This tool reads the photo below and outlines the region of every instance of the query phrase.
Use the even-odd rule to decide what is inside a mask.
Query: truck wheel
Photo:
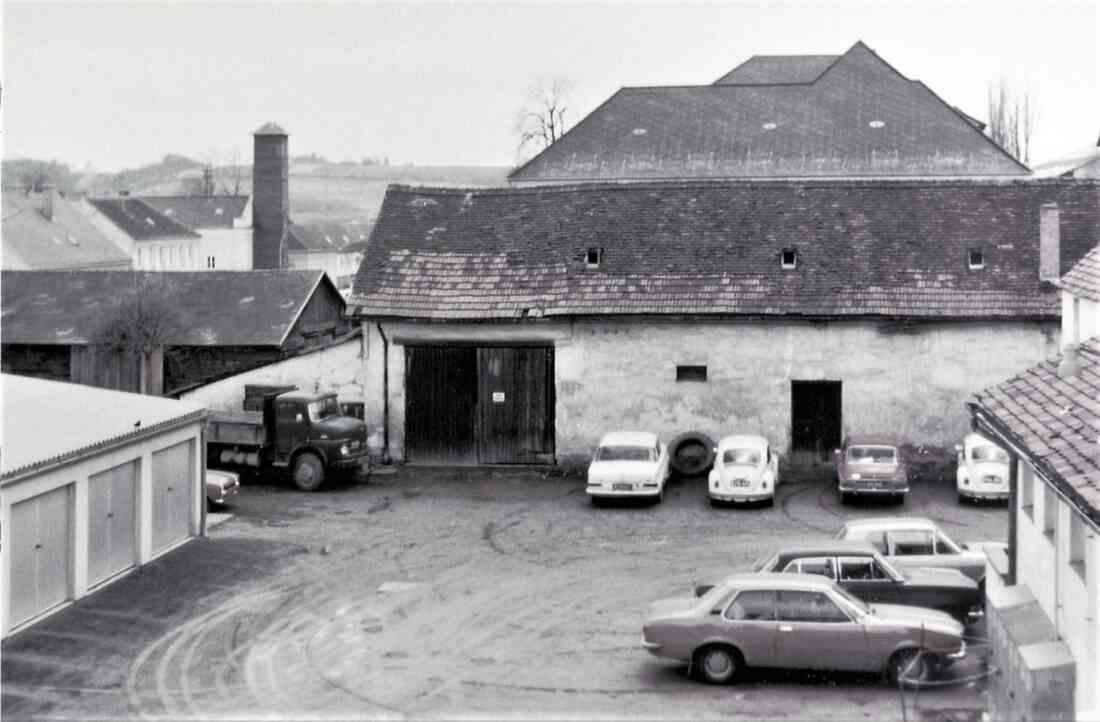
[[[293,467],[293,479],[296,486],[303,491],[316,491],[324,481],[325,473],[323,464],[317,456],[311,453],[304,453],[296,458]]]

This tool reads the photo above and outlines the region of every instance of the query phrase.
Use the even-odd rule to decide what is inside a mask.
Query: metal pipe
[[[389,432],[389,377],[388,362],[389,342],[383,330],[380,322],[376,322],[376,326],[383,344],[383,464],[393,463],[390,455]]]

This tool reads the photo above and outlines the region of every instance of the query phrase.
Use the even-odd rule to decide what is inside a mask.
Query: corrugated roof
[[[813,82],[841,56],[835,55],[755,55],[717,80],[714,85],[753,85],[804,84]]]
[[[979,392],[968,404],[972,411],[990,420],[996,429],[1006,434],[1016,447],[1027,454],[1031,463],[1096,525],[1100,528],[1100,339],[1093,338],[1081,345],[1078,355],[1079,369],[1076,374],[1062,379],[1058,373],[1061,357],[1041,363],[1002,383]]]
[[[242,216],[248,204],[249,197],[244,195],[215,195],[213,196],[142,196],[138,198],[170,218],[192,228],[232,228],[235,220]]]
[[[41,209],[46,200],[41,197],[27,197],[5,191],[2,198],[2,224],[0,230],[4,268],[47,269],[103,268],[120,269],[130,268],[131,259],[125,252],[106,237],[67,199],[55,195],[52,201],[52,220],[47,220]]]
[[[1079,261],[1073,267],[1066,275],[1061,278],[1059,284],[1062,288],[1076,296],[1100,302],[1100,245],[1090,251]]]
[[[88,199],[91,204],[124,232],[136,241],[173,239],[180,238],[197,238],[201,236],[184,224],[165,215],[149,204],[139,198],[123,197],[115,198]]]
[[[501,189],[437,189],[390,186],[348,303],[361,315],[440,319],[492,319],[544,315],[639,314],[708,314],[911,317],[916,318],[1058,318],[1057,290],[1038,281],[1039,206],[1050,201],[1060,206],[1061,245],[1065,270],[1100,241],[1100,183],[1057,181],[734,181],[679,183],[592,184]],[[585,256],[589,248],[603,249],[598,268],[588,268]],[[970,270],[967,253],[981,249],[985,268]],[[796,252],[796,269],[780,267],[784,250]]]
[[[162,294],[179,310],[182,326],[169,345],[218,346],[281,346],[304,307],[326,274],[318,270],[257,270],[247,271],[153,272],[78,271],[74,272],[4,272],[0,277],[0,337],[5,344],[86,344],[112,308],[140,286],[150,286],[152,292]]]
[[[758,177],[854,177],[1026,175],[1030,172],[923,84],[906,79],[863,44],[858,42],[811,83],[791,83],[622,88],[552,145],[509,176],[512,181],[524,183],[617,180]]]
[[[0,454],[0,478],[7,480],[48,464],[55,463],[103,448],[113,444],[152,433],[164,427],[202,418],[206,408],[199,404],[79,385],[0,373],[0,436],[2,443]]]

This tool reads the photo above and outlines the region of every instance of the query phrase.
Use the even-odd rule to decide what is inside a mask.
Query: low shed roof
[[[3,446],[0,455],[0,479],[5,483],[41,467],[101,451],[106,447],[147,436],[174,426],[203,418],[206,408],[199,404],[87,386],[0,373],[0,437]]]
[[[249,271],[149,272],[125,271],[5,271],[0,278],[0,338],[4,344],[51,344],[74,345],[90,343],[99,324],[132,293],[145,293],[166,299],[179,312],[178,329],[172,332],[169,344],[187,346],[281,346],[321,282],[332,284],[321,270],[255,270]]]

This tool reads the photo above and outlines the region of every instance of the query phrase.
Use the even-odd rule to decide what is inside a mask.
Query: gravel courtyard
[[[685,666],[655,659],[640,648],[640,622],[651,600],[690,593],[692,582],[740,569],[781,543],[828,536],[848,517],[903,513],[931,516],[956,540],[1004,539],[1008,517],[1002,506],[958,506],[951,483],[915,487],[904,507],[841,507],[822,477],[785,481],[774,508],[712,509],[701,481],[674,482],[661,505],[593,508],[579,478],[548,477],[534,470],[403,468],[363,483],[349,482],[309,495],[274,480],[250,480],[228,510],[237,515],[199,539],[4,642],[2,651],[3,719],[48,718],[272,719],[576,718],[723,719],[978,719],[984,706],[981,680],[908,693],[903,697],[873,676],[758,673],[731,687],[707,687],[687,677]],[[977,673],[981,667],[975,658],[962,663],[960,674]]]

